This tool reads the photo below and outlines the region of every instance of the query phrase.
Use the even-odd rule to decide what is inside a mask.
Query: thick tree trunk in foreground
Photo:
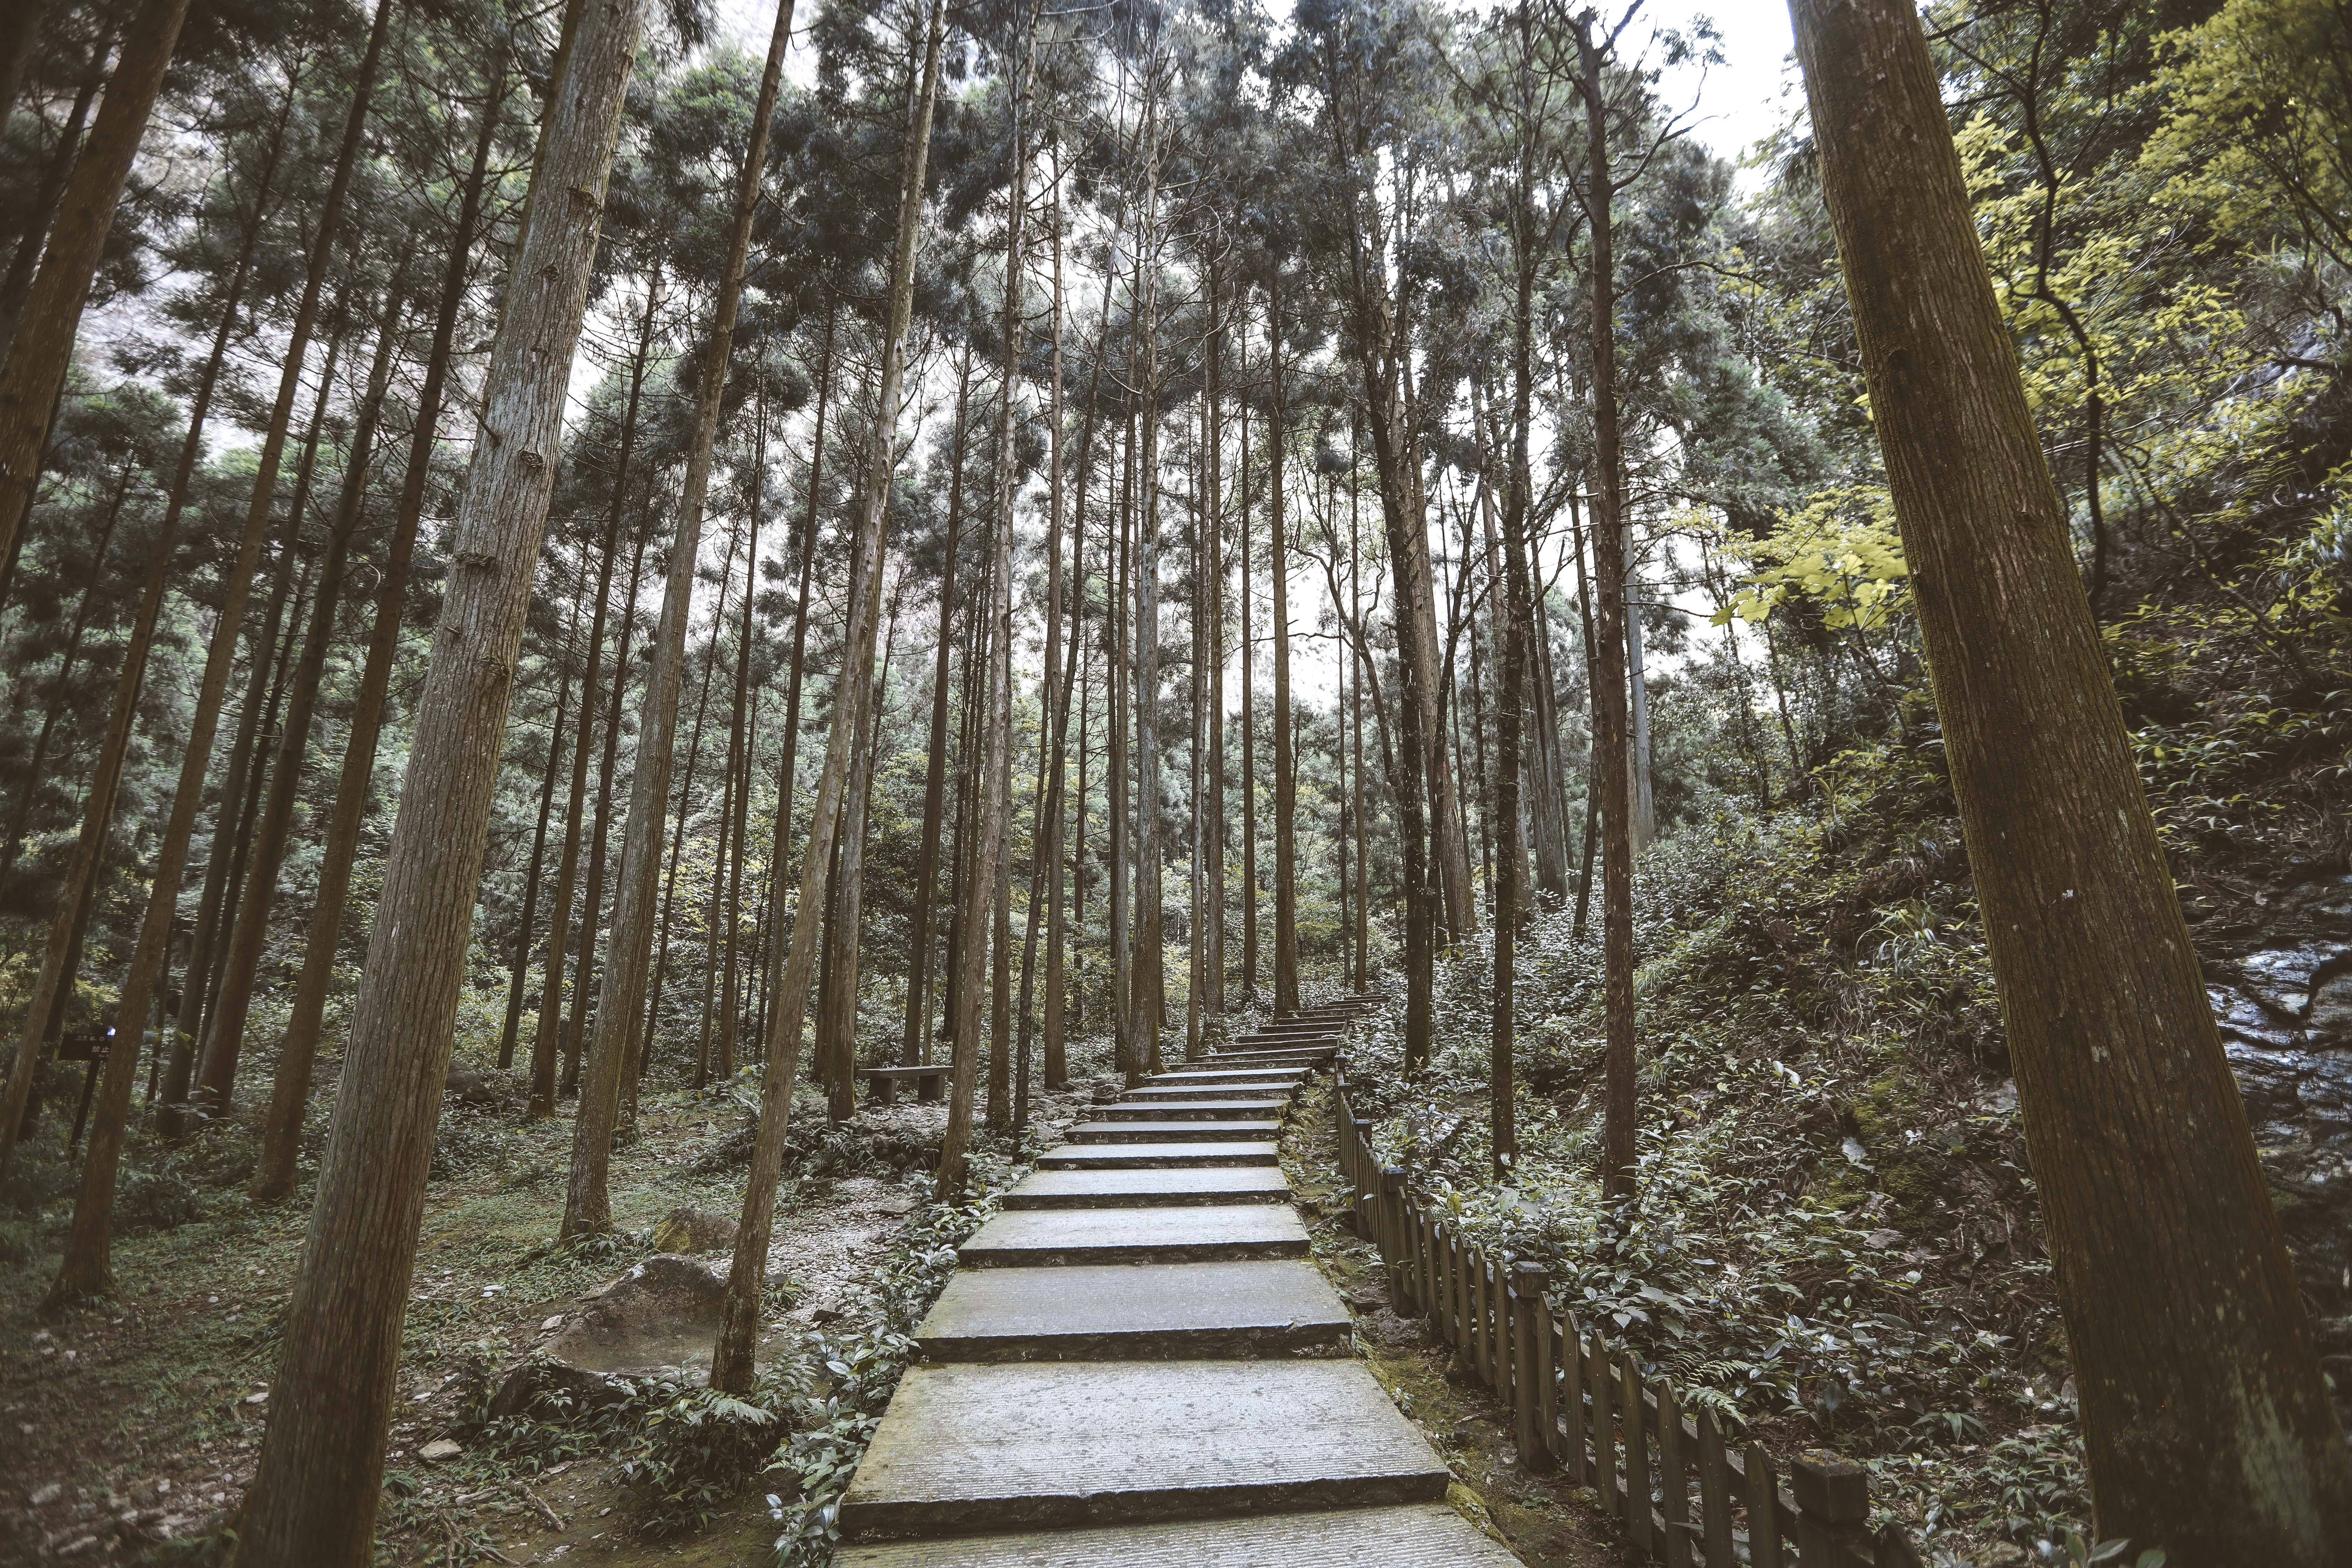
[[[731,237],[700,374],[684,488],[645,696],[625,839],[593,1042],[577,1114],[563,1237],[608,1230],[611,1225],[606,1184],[613,1126],[618,1112],[620,1083],[641,1009],[652,955],[659,866],[670,784],[678,700],[684,676],[685,645],[710,463],[749,245],[793,11],[793,0],[780,1],[735,196]],[[746,632],[754,591],[746,594]]]
[[[116,207],[189,9],[189,0],[145,0],[124,29],[124,41],[94,124],[69,181],[0,374],[0,562],[14,562],[28,514],[59,390],[64,383],[88,289],[110,229]],[[5,1113],[11,1129],[21,1115],[22,1099],[12,1090]],[[4,1164],[12,1133],[0,1134],[0,1169]],[[0,102],[0,122],[13,107],[13,97]]]
[[[451,531],[451,575],[417,711],[416,726],[297,1286],[290,1300],[268,1426],[235,1553],[239,1568],[365,1568],[371,1559],[416,1237],[461,989],[517,652],[543,532],[563,414],[626,82],[635,54],[643,0],[584,0],[572,48],[553,90],[538,180],[564,199],[541,202],[524,233],[486,381],[478,440]]]
[[[2167,1551],[2172,1568],[2318,1568],[2352,1557],[2352,1462],[2318,1368],[2310,1330],[2113,693],[2108,666],[1978,242],[1934,68],[1908,0],[1796,0],[1790,7],[1872,405],[1906,553],[1993,963],[2081,1400],[2099,1534]]]
[[[739,1394],[751,1388],[776,1196],[824,910],[833,847],[841,820],[851,750],[856,743],[875,658],[898,428],[933,104],[938,87],[945,25],[944,0],[932,0],[920,68],[911,81],[889,293],[881,343],[876,422],[858,521],[839,699],[834,706],[826,755],[811,816],[799,895],[788,945],[778,944],[766,1033],[766,1067],[745,1198],[713,1356],[710,1386]],[[789,821],[789,799],[779,804],[778,824]]]

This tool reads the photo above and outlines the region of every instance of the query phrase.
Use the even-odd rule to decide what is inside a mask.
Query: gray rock
[[[499,1103],[504,1097],[500,1085],[489,1076],[469,1068],[453,1063],[445,1078],[445,1099],[455,1100],[462,1103],[478,1105]]]
[[[735,1244],[740,1222],[717,1212],[690,1205],[682,1205],[672,1210],[653,1230],[653,1242],[664,1254],[696,1254],[731,1249]]]

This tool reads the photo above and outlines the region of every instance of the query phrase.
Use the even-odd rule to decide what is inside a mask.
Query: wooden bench
[[[902,1079],[915,1082],[919,1101],[936,1101],[940,1096],[940,1083],[952,1069],[946,1064],[922,1066],[863,1068],[856,1069],[856,1077],[867,1080],[873,1087],[871,1100],[874,1104],[886,1105],[896,1103],[897,1084]]]

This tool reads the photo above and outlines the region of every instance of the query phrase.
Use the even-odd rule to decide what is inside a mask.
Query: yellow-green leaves
[[[1831,627],[1883,627],[1906,601],[1909,570],[1895,526],[1891,500],[1884,485],[1864,484],[1818,491],[1801,510],[1783,514],[1773,532],[1761,541],[1737,540],[1718,534],[1717,545],[1725,553],[1746,560],[1751,569],[1739,588],[1713,619],[1720,626],[1736,617],[1752,626],[1794,596],[1812,602]]]

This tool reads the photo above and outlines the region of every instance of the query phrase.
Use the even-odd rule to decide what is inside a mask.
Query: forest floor
[[[732,1215],[741,1205],[740,1158],[751,1091],[744,1085],[646,1094],[636,1133],[616,1150],[610,1178],[615,1243],[569,1253],[549,1245],[561,1215],[570,1121],[517,1124],[508,1105],[448,1107],[417,1249],[380,1528],[380,1563],[761,1563],[777,1531],[766,1497],[755,1487],[688,1537],[651,1542],[629,1530],[629,1492],[605,1454],[518,1463],[472,1450],[432,1463],[419,1450],[457,1430],[485,1370],[509,1365],[554,1337],[551,1325],[651,1247],[653,1226],[680,1205]],[[0,1275],[0,1563],[173,1561],[223,1525],[253,1476],[289,1287],[301,1250],[308,1205],[253,1205],[235,1186],[203,1194],[199,1218],[117,1242],[113,1302],[46,1320],[37,1312],[58,1257],[52,1226],[28,1258]],[[795,1116],[814,1136],[793,1164],[832,1168],[786,1179],[770,1266],[788,1278],[789,1319],[846,1337],[867,1305],[855,1289],[929,1198],[927,1175],[946,1112],[943,1105],[862,1106],[847,1138],[828,1135],[820,1103],[804,1091]],[[1085,1113],[1101,1085],[1081,1077],[1066,1092],[1033,1101],[1032,1149]],[[182,1156],[183,1171],[238,1167],[251,1135],[235,1125],[204,1134],[215,1147]]]

